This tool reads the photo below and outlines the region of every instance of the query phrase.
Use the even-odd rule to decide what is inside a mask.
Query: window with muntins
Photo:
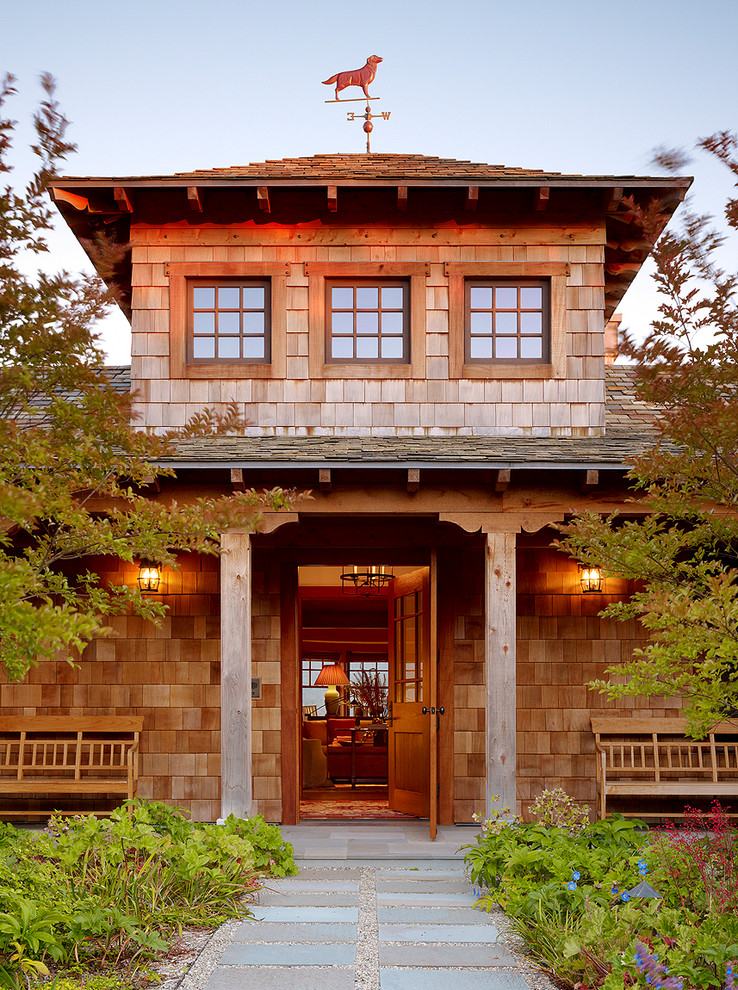
[[[480,280],[468,279],[465,284],[465,361],[469,363],[527,363],[538,364],[549,361],[550,346],[549,339],[550,312],[549,287],[547,280]]]
[[[330,281],[326,283],[327,303],[327,321],[326,360],[329,364],[347,362],[390,364],[409,362],[409,283],[396,280],[390,281],[361,280],[357,281]]]
[[[208,281],[192,280],[189,285],[189,304],[190,330],[188,342],[188,358],[190,362],[267,363],[271,360],[270,349],[270,284],[268,280],[228,281]]]

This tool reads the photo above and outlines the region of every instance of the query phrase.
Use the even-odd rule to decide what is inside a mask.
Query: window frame
[[[384,378],[426,378],[426,279],[430,272],[430,264],[423,262],[304,262],[304,274],[308,277],[309,373],[312,379]],[[369,280],[404,281],[410,286],[406,302],[409,312],[409,326],[405,328],[409,345],[409,359],[395,362],[379,360],[328,359],[329,315],[327,304],[327,282],[342,281],[353,284]]]
[[[364,363],[383,367],[389,365],[405,364],[409,365],[411,360],[410,303],[411,288],[409,279],[403,278],[357,278],[324,278],[326,296],[325,307],[325,363],[333,365],[354,365]],[[377,339],[378,347],[383,337],[378,324],[377,334],[358,334],[355,320],[352,334],[333,334],[332,317],[335,311],[331,301],[332,288],[350,288],[354,290],[362,288],[375,288],[379,290],[377,313],[385,312],[381,306],[381,288],[403,288],[403,304],[401,310],[403,317],[403,330],[402,334],[403,358],[388,359],[380,357],[374,358],[332,357],[332,344],[335,336],[352,340],[355,350],[360,339]],[[341,312],[352,312],[354,316],[363,311],[355,304],[351,310],[337,310]],[[396,308],[391,312],[398,312]]]
[[[286,284],[290,269],[288,263],[201,262],[197,263],[169,263],[165,265],[165,274],[169,276],[170,350],[170,378],[213,379],[286,378]],[[267,308],[270,314],[267,345],[271,360],[250,361],[246,359],[196,359],[192,358],[191,305],[191,290],[196,283],[225,284],[243,284],[251,281],[269,285]]]
[[[570,267],[566,262],[472,263],[445,263],[444,269],[449,281],[449,377],[453,379],[467,378],[500,379],[562,379],[566,377],[566,283]],[[501,283],[548,282],[548,356],[543,359],[513,359],[467,360],[468,324],[467,287],[475,283]]]

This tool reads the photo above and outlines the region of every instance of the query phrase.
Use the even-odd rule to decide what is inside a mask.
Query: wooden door
[[[418,569],[394,580],[389,601],[389,634],[391,723],[389,733],[388,774],[390,808],[420,817],[428,817],[431,822],[431,836],[435,838],[437,791],[435,669],[432,629],[435,567]]]

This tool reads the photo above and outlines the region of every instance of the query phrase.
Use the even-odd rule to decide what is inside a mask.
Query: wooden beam
[[[407,489],[408,493],[415,493],[419,490],[420,484],[420,469],[408,469],[407,476]]]
[[[123,212],[132,213],[133,209],[131,201],[126,191],[123,187],[114,187],[114,198],[119,210]]]
[[[221,617],[221,815],[224,819],[231,813],[240,818],[249,818],[252,813],[253,794],[252,773],[252,711],[251,692],[252,658],[251,618],[252,606],[250,538],[248,534],[232,532],[222,535],[220,610]]]
[[[408,186],[399,186],[397,192],[397,209],[402,212],[406,212],[408,204]]]
[[[257,186],[257,201],[260,210],[267,213],[271,213],[271,208],[269,194],[269,190],[267,186]]]
[[[337,212],[337,185],[329,185],[327,188],[327,194],[328,208],[329,212]]]
[[[512,533],[487,533],[485,560],[485,674],[486,698],[486,808],[492,806],[497,810],[509,808],[510,817],[516,815],[516,535]]]
[[[238,490],[245,490],[245,486],[243,473],[243,469],[239,468],[232,468],[230,471],[230,475],[231,485]]]
[[[606,194],[605,209],[607,213],[614,213],[619,207],[623,198],[624,191],[623,187],[614,187],[607,191]]]
[[[322,491],[332,491],[332,483],[331,470],[325,468],[323,469],[319,469],[319,489]]]
[[[187,187],[187,196],[189,207],[192,212],[201,213],[203,212],[203,205],[201,191],[195,186]]]
[[[466,188],[465,205],[465,210],[471,212],[476,211],[478,204],[479,190],[479,186],[470,186]]]
[[[585,493],[590,492],[597,488],[599,484],[599,470],[586,470],[582,475],[579,486],[580,492]]]
[[[535,192],[534,205],[534,209],[537,211],[543,211],[548,207],[550,194],[550,188],[543,186],[537,188]]]
[[[499,469],[494,472],[493,486],[494,491],[500,493],[506,491],[510,483],[511,477],[511,469]]]
[[[50,192],[54,202],[58,203],[62,202],[68,204],[78,211],[85,211],[91,208],[88,198],[68,191],[53,187],[50,187]]]

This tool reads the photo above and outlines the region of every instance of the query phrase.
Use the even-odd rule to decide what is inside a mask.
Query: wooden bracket
[[[548,207],[550,194],[550,187],[541,186],[537,188],[535,192],[534,205],[534,209],[537,211],[543,211]]]
[[[203,212],[203,205],[201,192],[197,186],[191,186],[187,188],[187,197],[190,209],[192,212],[201,213]]]
[[[153,474],[147,476],[143,478],[141,482],[142,486],[154,488],[157,493],[161,493],[161,487],[160,480],[159,476]]]
[[[133,209],[131,201],[126,191],[123,187],[114,187],[114,198],[119,210],[123,212],[132,213]]]
[[[479,186],[468,186],[466,190],[465,199],[465,210],[469,212],[476,211],[478,205],[479,191]]]
[[[599,486],[599,470],[586,470],[582,475],[580,480],[579,487],[580,492],[585,493],[591,492]]]
[[[243,491],[246,487],[244,482],[243,469],[239,468],[231,468],[230,473],[231,486],[235,489]]]
[[[337,185],[329,185],[327,189],[328,212],[337,212]]]
[[[408,204],[408,186],[399,186],[397,192],[397,209],[402,212],[406,212]]]
[[[269,194],[269,190],[267,186],[257,186],[257,200],[259,209],[264,212],[269,213],[271,212],[271,208]]]
[[[415,493],[419,490],[420,484],[420,469],[408,469],[407,476],[407,489],[408,493]]]
[[[495,492],[501,493],[506,491],[510,483],[511,477],[511,469],[499,469],[494,472],[493,488]]]
[[[261,514],[261,520],[258,528],[258,532],[268,534],[273,532],[284,525],[299,522],[299,515],[295,512],[272,512],[266,511]]]
[[[319,489],[322,491],[332,491],[332,482],[331,469],[328,468],[319,469],[318,476],[319,474]]]
[[[605,209],[606,213],[614,213],[619,207],[622,201],[624,193],[623,187],[614,187],[611,189],[606,191],[605,198]]]

